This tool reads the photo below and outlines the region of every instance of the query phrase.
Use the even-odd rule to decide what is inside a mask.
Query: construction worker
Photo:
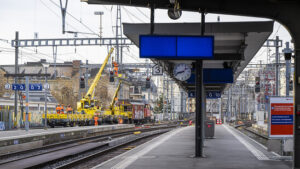
[[[94,116],[94,125],[97,126],[98,126],[98,117],[96,116]]]
[[[117,76],[118,74],[118,67],[119,67],[117,62],[113,61],[113,65],[114,69],[113,67],[115,75]]]
[[[56,108],[56,113],[59,114],[60,114],[61,107],[59,106],[61,105],[57,105]]]
[[[63,103],[60,108],[60,113],[63,114],[64,114],[64,109],[63,105],[64,107]]]
[[[68,114],[72,114],[73,108],[72,110],[71,105],[68,105],[67,108],[67,110],[66,110]]]

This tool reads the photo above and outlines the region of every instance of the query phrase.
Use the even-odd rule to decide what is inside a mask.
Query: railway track
[[[162,126],[157,126],[149,128],[145,128],[136,130],[108,135],[78,139],[70,141],[47,146],[39,148],[11,154],[5,155],[0,156],[0,169],[3,168],[68,168],[88,159],[93,158],[97,156],[102,155],[117,148],[144,138],[150,137],[154,135],[160,134],[168,131],[177,126],[175,125],[166,125]],[[141,131],[141,134],[132,134],[137,131]]]
[[[249,137],[257,141],[265,146],[267,146],[268,141],[268,137],[267,137],[252,130],[247,128],[246,126],[240,126],[236,127],[238,130],[245,134]]]

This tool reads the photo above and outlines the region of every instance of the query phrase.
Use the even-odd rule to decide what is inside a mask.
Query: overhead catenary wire
[[[145,18],[150,20],[150,17],[148,16],[137,7],[134,8],[145,17]]]
[[[94,34],[97,35],[99,35],[94,31],[88,26],[79,19],[78,19],[69,12],[67,11],[65,12],[72,18],[77,21],[82,25],[88,30]],[[59,5],[60,4],[58,4],[52,0],[49,1],[54,4],[56,7],[61,8]]]
[[[122,7],[125,11],[126,12],[136,19],[143,23],[147,23],[141,19],[140,18],[136,16],[124,7]]]
[[[271,39],[274,39],[277,35],[281,27],[280,23],[279,26],[278,26],[276,31],[272,37]],[[256,57],[259,58],[266,52],[267,49],[268,51],[268,47],[264,48],[264,50]]]
[[[47,57],[48,58],[53,59],[52,56],[49,55],[41,52],[35,51],[33,49],[27,48],[19,48],[19,50],[25,53],[34,55],[35,54],[39,54]],[[7,41],[2,41],[4,42],[11,45],[11,42]],[[23,51],[26,50],[32,52],[34,53],[30,53]],[[8,49],[12,49],[15,50],[13,48],[5,48]],[[59,61],[63,61],[64,60],[58,59]],[[2,47],[0,48],[4,48],[6,47]],[[38,57],[41,58],[42,60],[42,57]]]
[[[40,1],[42,4],[44,6],[55,15],[59,18],[62,17],[58,14],[46,4],[42,1],[44,0],[40,0]],[[73,29],[77,31],[80,31],[72,25],[67,22],[66,23],[67,25]]]

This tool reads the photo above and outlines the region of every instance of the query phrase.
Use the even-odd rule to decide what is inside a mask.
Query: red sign
[[[293,118],[294,118],[293,114],[294,110],[293,103],[293,98],[289,97],[271,97],[270,100],[270,112],[269,121],[270,127],[269,132],[269,136],[278,138],[283,137],[292,137],[293,135]]]

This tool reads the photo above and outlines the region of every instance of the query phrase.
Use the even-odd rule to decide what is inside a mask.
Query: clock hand
[[[184,69],[183,71],[177,72],[175,76],[177,76],[179,74],[184,73]]]

